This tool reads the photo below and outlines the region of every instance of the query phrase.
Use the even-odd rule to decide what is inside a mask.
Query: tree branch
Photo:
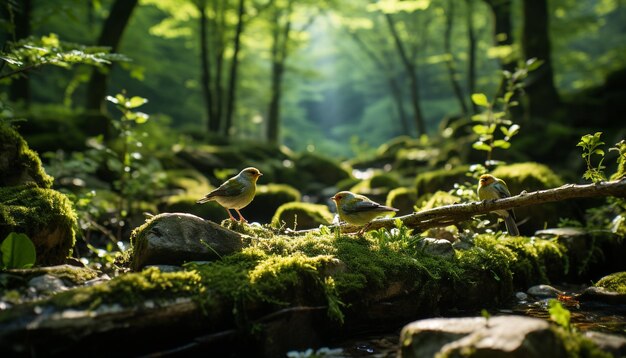
[[[373,230],[381,228],[393,228],[397,219],[401,220],[405,226],[423,231],[430,228],[446,226],[467,220],[476,215],[485,214],[496,210],[509,209],[517,207],[536,205],[551,202],[563,201],[569,199],[612,196],[626,198],[626,178],[620,180],[593,184],[580,185],[568,184],[555,188],[527,193],[523,192],[519,195],[493,201],[485,201],[456,204],[443,206],[393,218],[373,220],[367,230]],[[341,233],[352,233],[358,231],[361,227],[350,225],[341,225]],[[292,231],[286,234],[302,234],[319,230],[319,229]]]

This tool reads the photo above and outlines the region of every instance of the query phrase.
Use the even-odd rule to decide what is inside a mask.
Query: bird
[[[506,184],[503,180],[488,174],[480,175],[477,192],[478,196],[481,200],[492,200],[504,198],[512,196]],[[516,218],[513,209],[506,210],[496,210],[495,213],[503,217],[509,235],[516,236],[520,235],[516,222]]]
[[[259,177],[263,175],[257,168],[251,167],[247,167],[239,172],[236,176],[230,178],[218,187],[207,194],[202,198],[195,202],[199,204],[205,203],[211,201],[215,201],[226,209],[231,220],[237,221],[230,211],[230,209],[234,209],[239,216],[239,222],[247,222],[239,210],[250,204],[254,197],[256,192],[256,183]]]
[[[365,196],[346,191],[340,191],[331,198],[336,204],[338,214],[340,219],[352,225],[365,226],[357,233],[360,235],[368,228],[372,220],[383,215],[398,211],[398,209],[391,207],[382,205],[373,201]]]

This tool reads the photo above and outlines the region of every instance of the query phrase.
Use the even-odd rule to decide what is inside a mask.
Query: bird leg
[[[358,236],[362,236],[369,227],[371,224],[371,222],[370,222],[364,226],[359,230],[357,234]]]
[[[246,222],[246,223],[248,222],[242,215],[239,211],[240,210],[236,209],[235,210],[238,214],[240,218],[241,223],[242,222]]]
[[[234,218],[229,209],[226,209],[229,216],[231,220],[236,221],[238,220]]]

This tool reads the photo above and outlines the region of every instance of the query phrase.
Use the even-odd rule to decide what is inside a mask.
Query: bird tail
[[[204,197],[196,201],[197,204],[200,204],[205,203],[209,201],[213,200],[213,197],[205,196],[207,197]]]
[[[509,215],[504,218],[504,219],[507,230],[510,236],[520,236],[520,234],[514,218],[513,215]]]

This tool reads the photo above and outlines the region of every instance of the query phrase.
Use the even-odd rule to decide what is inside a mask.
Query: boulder
[[[131,236],[132,252],[130,268],[137,272],[147,265],[179,265],[191,261],[212,261],[240,250],[244,247],[245,237],[240,234],[225,228],[213,222],[204,220],[194,215],[181,213],[164,213],[155,216],[138,228],[134,230]]]
[[[284,225],[287,228],[298,230],[310,229],[319,227],[321,225],[328,225],[332,223],[333,219],[333,215],[326,205],[298,202],[291,202],[282,205],[278,208],[270,224],[275,227],[280,227]]]
[[[269,184],[267,185],[257,185],[257,191],[254,199],[248,206],[241,210],[240,210],[246,219],[251,222],[268,223],[271,221],[277,209],[282,205],[289,202],[297,202],[301,200],[301,194],[297,189],[285,184]]]
[[[502,358],[518,357],[523,358],[542,357],[563,358],[568,357],[565,346],[558,335],[547,321],[541,319],[519,316],[498,316],[487,319],[482,317],[450,318],[438,318],[422,320],[409,324],[402,329],[400,338],[402,358],[417,357],[433,357],[438,356],[459,357],[464,356]]]
[[[386,205],[399,209],[396,216],[400,216],[410,214],[414,212],[414,207],[416,203],[417,199],[416,190],[404,187],[400,187],[392,190],[388,193],[386,201]]]
[[[36,152],[30,149],[27,143],[18,132],[6,123],[0,122],[0,187],[5,186],[16,186],[30,182],[34,182],[38,186],[42,188],[49,188],[52,186],[53,178],[45,173],[40,159]]]

